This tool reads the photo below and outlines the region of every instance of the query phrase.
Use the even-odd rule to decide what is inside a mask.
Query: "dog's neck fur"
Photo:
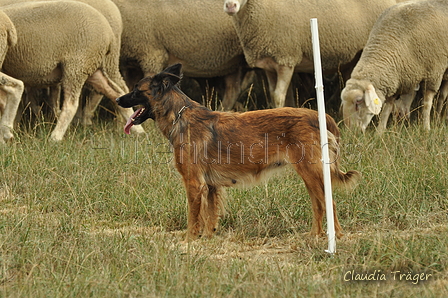
[[[183,114],[189,113],[193,109],[206,109],[198,103],[192,100],[177,87],[175,87],[171,90],[167,94],[163,95],[163,99],[157,102],[157,104],[153,108],[157,125],[165,137],[172,143],[173,143],[176,136],[188,126],[188,122],[184,119]]]

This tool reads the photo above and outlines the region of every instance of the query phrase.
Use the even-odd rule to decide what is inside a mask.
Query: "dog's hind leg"
[[[321,236],[323,232],[322,224],[324,215],[326,209],[325,202],[325,197],[323,179],[323,174],[322,167],[317,164],[311,164],[306,161],[295,165],[295,169],[305,182],[306,187],[311,199],[313,213],[313,217],[312,228],[310,234],[313,236]],[[338,220],[336,211],[336,207],[333,200],[333,205],[334,219],[335,229],[337,238],[343,237],[342,229]]]

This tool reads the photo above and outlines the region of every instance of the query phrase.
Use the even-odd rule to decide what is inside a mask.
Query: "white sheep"
[[[308,1],[302,0],[286,1],[264,0],[224,0],[224,11],[233,17],[234,24],[243,49],[246,60],[250,67],[258,67],[264,69],[268,78],[271,95],[277,108],[284,106],[287,89],[290,83],[293,72],[312,72],[314,68],[310,24],[310,18],[318,18],[323,71],[332,72],[337,70],[344,64],[350,63],[364,46],[370,31],[377,18],[385,8],[397,3],[393,0],[344,0],[326,0]]]
[[[121,12],[123,23],[122,47],[121,56],[124,65],[137,64],[145,76],[156,74],[175,62],[182,62],[185,76],[206,78],[224,76],[226,87],[222,104],[223,108],[227,110],[232,108],[241,90],[241,66],[245,64],[242,50],[231,20],[222,11],[222,0],[207,0],[189,1],[177,0],[171,1],[149,0],[113,0]],[[127,82],[133,86],[139,79],[134,82]],[[126,79],[131,79],[123,72]]]
[[[61,113],[50,137],[54,140],[61,140],[73,118],[78,106],[82,86],[86,83],[112,100],[120,96],[125,91],[109,78],[120,76],[117,62],[113,67],[107,63],[111,60],[107,56],[114,52],[115,36],[106,18],[95,9],[85,3],[70,1],[50,1],[46,2],[32,2],[13,4],[2,7],[3,11],[8,15],[17,29],[18,37],[17,45],[8,51],[3,66],[4,72],[23,81],[26,86],[44,87],[62,84],[64,99]],[[128,117],[132,114],[132,110],[125,110],[123,116]]]
[[[13,136],[12,131],[15,117],[21,98],[24,88],[23,82],[7,75],[0,71],[0,117],[1,115],[0,124],[0,143],[10,140]],[[14,46],[17,42],[17,33],[13,24],[6,14],[2,11],[0,11],[0,67],[2,64],[6,54],[10,47]]]
[[[412,90],[408,93],[402,94],[395,100],[391,100],[389,103],[391,104],[385,104],[381,112],[380,119],[378,125],[379,131],[383,130],[387,127],[388,119],[394,110],[395,118],[399,120],[409,120],[410,118],[411,108],[412,104],[416,98],[417,92],[420,88],[420,85],[417,85],[414,90]]]
[[[409,120],[411,112],[411,108],[413,101],[421,99],[417,95],[421,85],[417,85],[415,91],[409,94],[401,95],[400,94],[400,98],[396,100],[394,104],[394,108],[396,108],[399,118]],[[437,94],[436,94],[434,98],[435,104],[435,109],[434,115],[436,119],[440,121],[443,119],[444,109],[446,105],[446,101],[448,97],[448,80],[443,80]],[[380,121],[387,117],[383,117],[384,111],[384,107],[382,111],[381,110]],[[386,129],[386,123],[384,123],[384,127],[381,128]]]
[[[359,127],[364,131],[374,116],[379,114],[384,104],[384,115],[388,115],[394,99],[403,94],[409,94],[415,92],[415,87],[420,84],[423,91],[423,125],[426,130],[430,130],[430,114],[434,96],[441,85],[442,79],[447,79],[448,57],[448,4],[443,0],[430,0],[428,1],[411,1],[397,4],[384,12],[378,20],[372,30],[365,48],[346,85],[341,94],[343,115],[345,122],[348,126]],[[387,120],[382,113],[379,128],[380,132],[385,128]]]
[[[106,56],[106,64],[111,65],[112,68],[116,69],[119,64],[121,47],[121,38],[123,30],[123,24],[121,14],[117,6],[110,0],[77,0],[75,1],[83,2],[91,6],[100,12],[107,20],[115,36],[115,40],[112,46],[114,49],[110,54]],[[94,113],[103,96],[100,94],[93,93],[87,101],[84,109],[78,109],[78,111],[82,111],[82,115],[78,116],[83,120],[81,120],[84,125],[91,124]],[[114,71],[114,72],[110,74],[110,77],[123,91],[128,92],[128,88],[122,76],[119,72]],[[111,100],[115,107],[125,118],[125,120],[129,119],[128,115],[134,113],[129,109],[124,109],[118,106],[115,100]],[[57,2],[61,0],[53,0]],[[139,132],[143,132],[143,130],[139,130]]]
[[[119,64],[119,60],[121,45],[121,36],[123,28],[122,20],[120,12],[115,4],[110,0],[72,0],[74,1],[86,3],[100,12],[107,20],[115,36],[112,46],[113,49],[110,54],[106,56],[105,64],[110,65],[108,68],[113,69],[117,68]],[[92,118],[95,110],[103,97],[103,95],[94,91],[90,93],[90,95],[83,110],[80,106],[78,110],[77,117],[81,119],[82,123],[86,125],[92,123]],[[52,107],[54,110],[56,115],[60,113],[60,85],[56,90],[52,90],[50,100]],[[128,88],[119,72],[114,71],[110,73],[110,77],[124,92],[128,92]],[[0,5],[3,6],[11,4],[27,2],[37,2],[43,0],[0,0]],[[125,118],[132,114],[131,109],[125,110],[115,104],[115,100],[112,101],[115,106]],[[33,88],[27,88],[28,96],[34,92]],[[31,98],[32,106],[35,99]],[[59,0],[44,0],[47,1],[61,1]]]
[[[411,109],[412,103],[416,100],[418,100],[417,93],[420,89],[420,85],[418,85],[413,92],[407,94],[403,94],[394,102],[394,106],[399,119],[403,119],[410,120]],[[434,100],[437,100],[436,105],[436,109],[434,115],[436,119],[440,121],[443,119],[444,109],[446,105],[446,101],[448,97],[448,80],[443,80],[437,94],[435,95]],[[385,130],[387,122],[387,114],[386,116],[384,107],[380,115],[380,121],[378,126],[383,130]]]

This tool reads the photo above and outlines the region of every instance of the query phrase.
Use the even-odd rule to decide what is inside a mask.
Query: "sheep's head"
[[[116,99],[118,105],[124,108],[130,108],[136,106],[140,106],[128,120],[124,128],[125,133],[129,134],[130,130],[133,125],[138,125],[150,118],[155,120],[154,108],[166,92],[167,92],[181,80],[181,64],[176,64],[167,68],[160,73],[154,76],[148,76],[139,81],[131,92]]]
[[[233,15],[237,14],[241,8],[242,7],[243,7],[247,0],[224,0],[224,12],[228,13],[227,14],[232,16]]]
[[[341,95],[342,103],[341,101],[344,121],[347,126],[353,128],[359,128],[364,132],[366,128],[374,116],[379,114],[381,110],[383,102],[377,94],[372,84],[368,81],[363,81],[352,79],[347,81],[346,87],[342,91]]]

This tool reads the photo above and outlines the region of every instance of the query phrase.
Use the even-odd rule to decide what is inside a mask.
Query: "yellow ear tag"
[[[375,98],[373,102],[374,102],[375,105],[379,105],[380,104],[379,99],[380,98]]]

